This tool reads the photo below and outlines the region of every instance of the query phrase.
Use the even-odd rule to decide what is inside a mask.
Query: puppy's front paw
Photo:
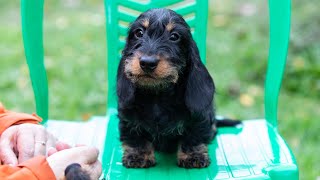
[[[178,165],[179,167],[188,168],[201,168],[208,167],[210,164],[210,159],[208,154],[207,145],[201,144],[201,145],[193,147],[191,147],[188,151],[184,152],[179,147],[178,156]]]
[[[154,152],[153,148],[148,147],[144,148],[138,147],[140,148],[137,148],[131,147],[127,145],[123,145],[124,153],[122,158],[122,162],[125,167],[130,168],[146,168],[150,167],[155,166],[156,162],[155,159]]]
[[[210,159],[207,154],[193,153],[194,154],[189,154],[188,157],[184,158],[179,158],[178,161],[178,165],[179,167],[190,168],[201,168],[208,167],[210,164]]]
[[[141,154],[127,154],[123,156],[122,162],[125,167],[130,168],[146,168],[154,166],[156,163],[154,158],[151,158],[147,156],[149,155]]]

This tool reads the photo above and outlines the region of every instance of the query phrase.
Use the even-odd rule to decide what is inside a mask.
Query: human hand
[[[46,130],[43,126],[34,124],[22,124],[16,125],[10,127],[3,132],[0,138],[0,155],[1,161],[5,164],[9,164],[16,165],[38,155],[46,155],[48,150],[53,147],[54,149],[57,139],[53,135]]]
[[[47,154],[47,156],[51,156],[53,154],[59,151],[72,148],[72,146],[66,143],[59,141],[57,141],[55,147],[53,148],[48,149]]]
[[[57,140],[55,148],[52,148],[48,149],[47,154],[47,156],[50,156],[55,153],[63,150],[72,148],[72,146],[64,142],[58,141]],[[75,147],[86,146],[85,144],[76,144]]]
[[[56,179],[60,179],[64,177],[64,173],[66,168],[71,164],[76,163],[80,164],[83,170],[84,170],[90,175],[91,179],[97,179],[101,176],[102,168],[101,164],[98,159],[99,152],[98,149],[92,147],[84,146],[79,146],[81,147],[76,147],[59,151],[53,154],[47,158],[47,160],[56,177]]]

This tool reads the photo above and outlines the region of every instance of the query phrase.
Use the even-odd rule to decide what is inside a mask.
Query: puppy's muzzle
[[[159,58],[155,56],[150,56],[144,55],[140,57],[139,61],[140,61],[139,63],[141,68],[145,73],[149,73],[153,72],[156,68],[158,64],[160,59]]]

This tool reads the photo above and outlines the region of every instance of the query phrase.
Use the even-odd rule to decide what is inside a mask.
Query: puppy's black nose
[[[157,67],[159,60],[156,56],[144,56],[140,57],[140,67],[144,70],[142,71],[148,72],[152,72]]]

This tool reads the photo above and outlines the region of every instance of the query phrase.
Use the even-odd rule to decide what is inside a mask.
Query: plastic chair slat
[[[25,54],[30,73],[30,76],[33,88],[35,98],[36,102],[36,108],[37,114],[43,118],[43,123],[47,122],[48,116],[48,88],[46,72],[44,65],[43,35],[43,27],[42,29],[43,21],[43,6],[44,0],[36,0],[38,1],[30,0],[21,0],[21,11],[22,29],[23,39]]]
[[[290,28],[290,16],[291,4],[290,0],[280,0],[282,1],[274,0],[269,0],[270,26],[270,46],[269,51],[268,66],[265,85],[265,115],[268,122],[273,125],[273,127],[277,128],[277,112],[278,98],[282,80],[283,73],[284,73],[288,47],[289,42]]]

